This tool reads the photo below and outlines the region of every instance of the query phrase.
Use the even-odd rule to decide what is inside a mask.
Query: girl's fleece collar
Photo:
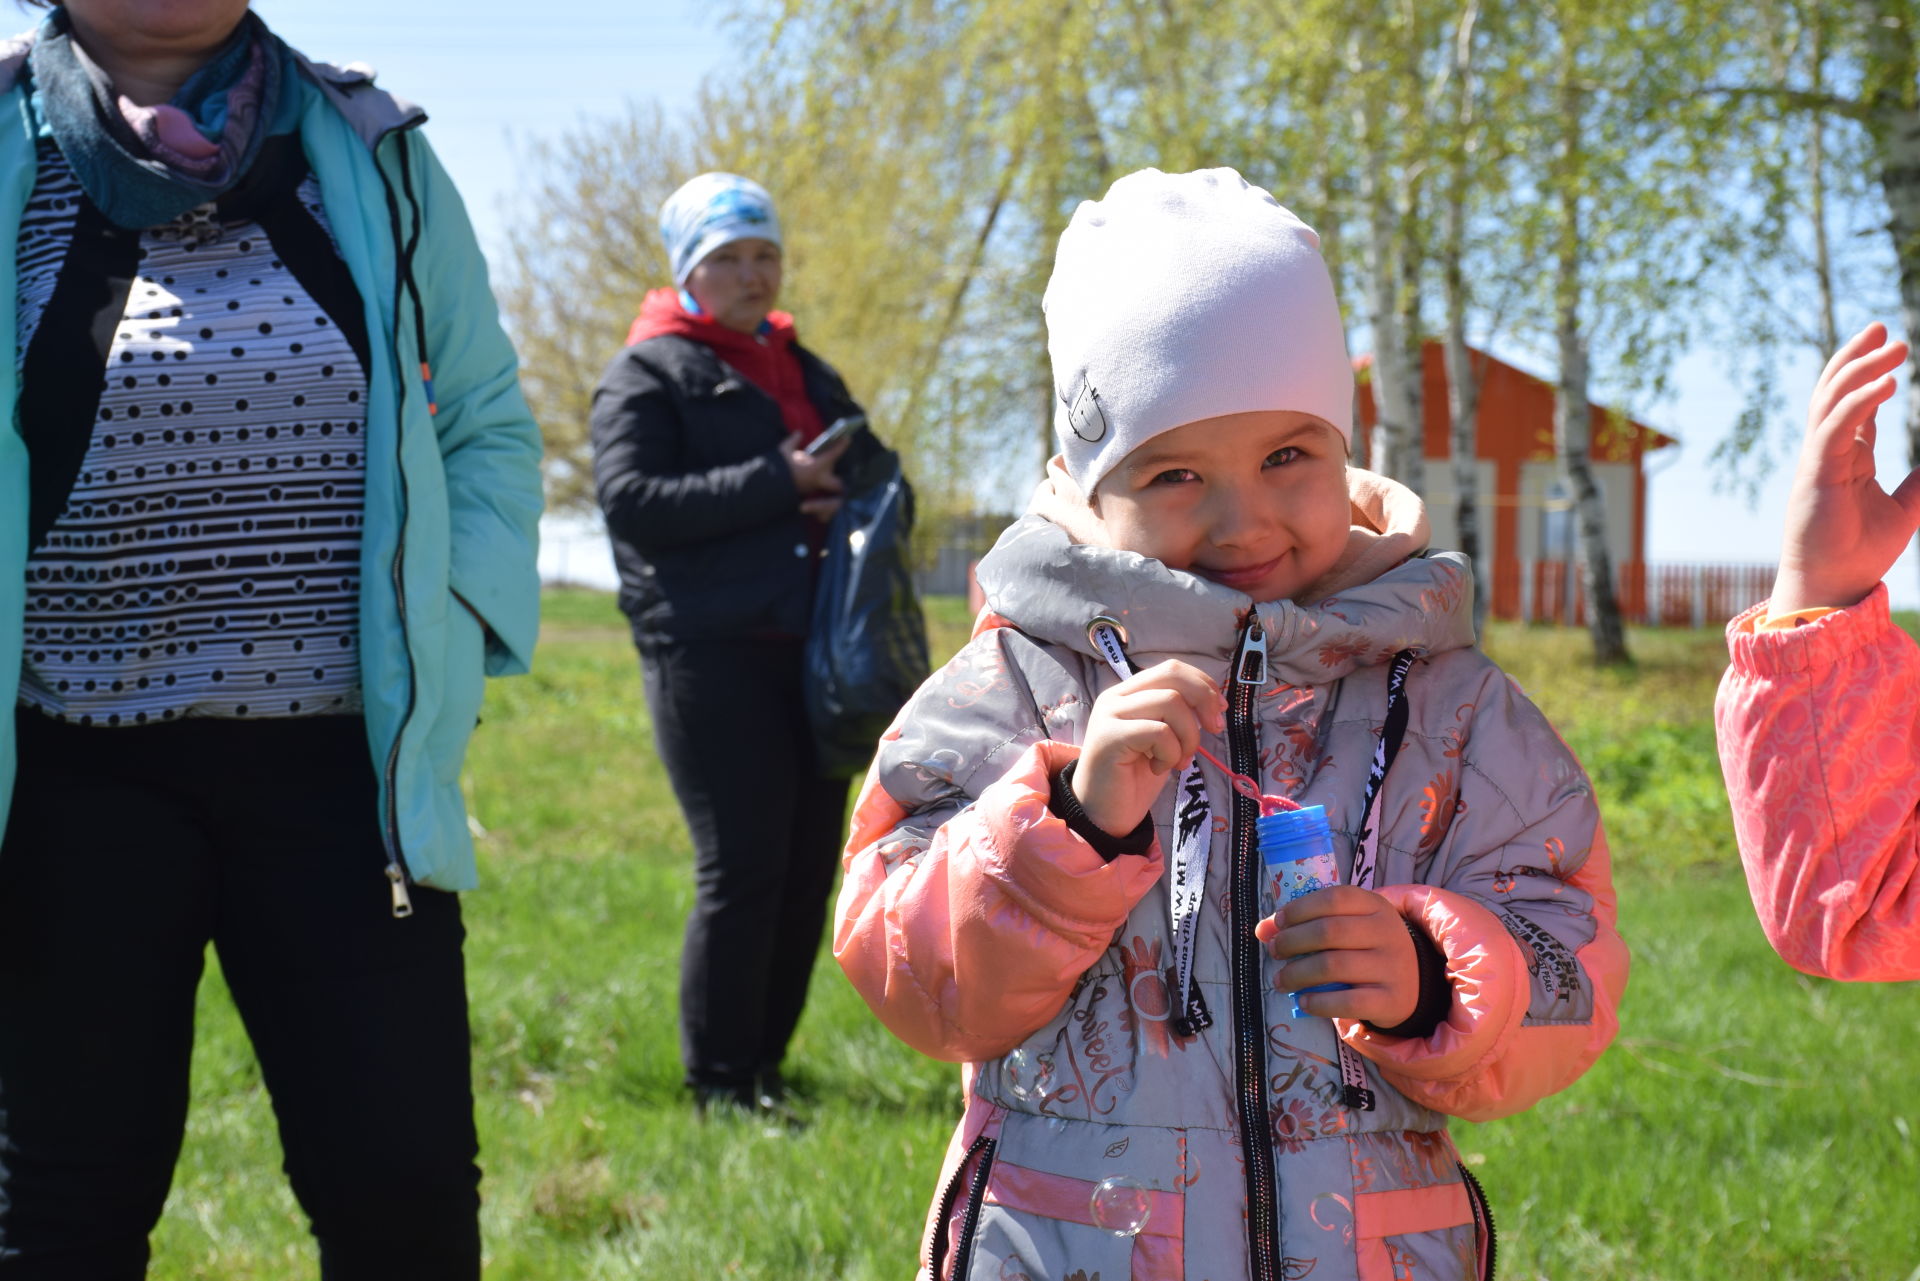
[[[1131,651],[1148,662],[1179,655],[1224,665],[1249,609],[1257,609],[1267,639],[1269,664],[1278,679],[1290,684],[1320,684],[1382,661],[1404,648],[1433,654],[1472,645],[1471,573],[1458,553],[1425,554],[1429,528],[1420,498],[1396,482],[1355,468],[1348,471],[1353,522],[1347,551],[1331,573],[1298,601],[1255,602],[1246,595],[1147,557],[1102,545],[1099,520],[1055,459],[1023,518],[1008,529],[977,569],[989,611],[1038,639],[1095,656],[1084,630],[1089,619],[1102,613],[1122,621],[1129,633]]]

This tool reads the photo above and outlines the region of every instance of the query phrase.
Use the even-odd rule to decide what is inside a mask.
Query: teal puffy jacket
[[[527,671],[538,627],[537,524],[542,505],[539,432],[519,388],[517,357],[500,326],[482,255],[455,187],[417,131],[425,112],[374,87],[367,73],[312,63],[297,55],[287,91],[302,95],[299,132],[343,260],[363,298],[370,343],[360,648],[366,721],[397,914],[406,908],[408,881],[454,891],[474,887],[477,872],[458,776],[482,700],[484,677]],[[19,386],[14,359],[0,360],[0,402],[10,409],[0,446],[0,709],[15,703],[22,662],[29,462],[18,428]],[[35,177],[36,124],[23,83],[26,41],[0,48],[0,244],[14,244]],[[11,715],[0,715],[0,826],[10,802],[18,757]],[[0,349],[14,350],[17,281],[9,253],[0,303]]]

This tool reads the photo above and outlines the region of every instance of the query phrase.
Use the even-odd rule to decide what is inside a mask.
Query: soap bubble
[[[1034,1053],[1023,1047],[1017,1047],[1003,1059],[1003,1076],[1008,1092],[1022,1102],[1043,1102],[1055,1089],[1054,1067],[1051,1055]]]
[[[1143,1229],[1150,1215],[1151,1198],[1148,1190],[1134,1179],[1124,1176],[1110,1176],[1096,1185],[1090,1197],[1090,1209],[1096,1225],[1119,1237],[1132,1237]]]

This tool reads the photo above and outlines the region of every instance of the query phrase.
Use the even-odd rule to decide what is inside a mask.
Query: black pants
[[[277,1117],[288,1177],[319,1242],[323,1278],[478,1278],[478,1189],[459,907],[454,895],[416,889],[411,919],[392,919],[365,726],[354,717],[248,722],[200,720],[134,728],[75,728],[19,712],[20,770],[0,857],[0,1281],[141,1278],[180,1147],[187,1110],[195,992],[211,939],[258,1057]]]
[[[691,832],[695,852],[696,899],[686,927],[681,976],[681,1040],[687,1083],[697,1087],[741,1087],[779,1066],[802,1011],[842,840],[848,783],[818,777],[801,694],[801,648],[797,642],[726,641],[654,647],[642,655],[645,686],[658,747]]]

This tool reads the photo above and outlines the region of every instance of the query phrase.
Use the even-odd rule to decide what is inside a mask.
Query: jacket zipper
[[[1493,1281],[1495,1274],[1497,1240],[1494,1222],[1489,1202],[1479,1181],[1463,1163],[1456,1163],[1467,1190],[1474,1217],[1474,1224],[1484,1240],[1484,1266],[1477,1281]]]
[[[1256,850],[1257,803],[1235,790],[1231,795],[1232,888],[1231,892],[1232,992],[1236,1079],[1247,1195],[1250,1270],[1253,1281],[1282,1281],[1269,1107],[1266,1092],[1265,1025],[1262,954],[1253,930],[1259,915],[1259,872]],[[1258,773],[1258,733],[1252,710],[1256,687],[1266,679],[1266,648],[1257,613],[1250,613],[1238,645],[1230,679],[1228,735],[1231,768],[1251,778]]]
[[[974,1231],[997,1144],[994,1138],[984,1134],[975,1139],[941,1190],[938,1199],[939,1208],[935,1228],[923,1260],[924,1274],[928,1281],[938,1281],[941,1262],[949,1244],[946,1238],[949,1220],[963,1174],[975,1157],[980,1156],[981,1162],[969,1187],[967,1205],[959,1240],[954,1243],[956,1265],[951,1274],[955,1281],[964,1281],[963,1266],[970,1262]]]
[[[397,815],[397,775],[401,746],[417,702],[417,680],[409,632],[404,574],[405,540],[410,500],[404,464],[403,429],[408,380],[396,362],[395,457],[401,507],[401,521],[390,573],[395,594],[403,649],[409,665],[406,706],[383,769],[386,788],[385,838],[389,859],[384,872],[389,883],[392,916],[400,920],[414,913],[409,888],[411,877],[401,844]],[[415,126],[409,122],[390,129],[377,138],[372,149],[375,167],[383,183],[396,257],[393,308],[396,341],[404,324],[403,298],[410,276],[412,251],[403,232],[399,204],[390,179],[378,159],[378,147],[391,137]],[[423,350],[420,354],[424,366],[426,354]]]

